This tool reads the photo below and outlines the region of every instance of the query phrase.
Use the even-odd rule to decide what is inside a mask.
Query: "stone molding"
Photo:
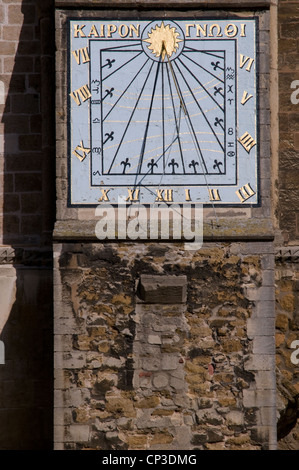
[[[0,249],[0,265],[15,265],[17,264],[27,266],[43,266],[48,267],[52,265],[52,251],[48,249],[27,248],[19,247],[6,246],[2,246]]]
[[[0,250],[0,265],[6,264],[10,264],[14,263],[15,259],[15,249],[11,247],[1,247]]]
[[[276,261],[280,261],[299,262],[299,246],[290,246],[286,247],[277,247],[275,251],[275,257]]]
[[[106,7],[113,8],[121,7],[122,8],[156,8],[164,8],[171,9],[183,6],[186,8],[216,9],[241,8],[269,8],[271,4],[271,0],[205,0],[200,1],[196,0],[174,0],[170,3],[163,0],[115,0],[111,2],[108,0],[55,0],[55,7],[58,8],[106,8]]]

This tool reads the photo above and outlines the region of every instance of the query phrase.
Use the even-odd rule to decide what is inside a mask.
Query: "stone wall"
[[[277,365],[278,417],[278,449],[299,450],[299,429],[298,425],[299,407],[298,364],[291,362],[291,354],[295,350],[291,348],[292,342],[299,339],[298,308],[298,198],[299,194],[298,175],[299,128],[298,113],[299,108],[298,97],[298,83],[293,83],[299,80],[298,67],[298,41],[299,11],[298,2],[286,0],[278,2],[278,57],[279,79],[279,154],[277,190],[278,202],[276,209],[279,225],[283,236],[281,246],[277,241],[276,256],[276,331]]]
[[[299,14],[297,1],[278,0],[278,22],[271,22],[272,50],[270,66],[274,72],[272,79],[272,152],[274,219],[277,223],[276,258],[276,333],[277,417],[274,416],[273,339],[274,295],[270,288],[274,273],[274,249],[267,244],[248,243],[246,251],[239,243],[210,244],[196,255],[183,252],[179,244],[119,244],[98,245],[64,244],[55,246],[55,311],[56,319],[55,448],[175,448],[230,448],[234,449],[275,447],[274,422],[278,421],[278,448],[298,450],[298,365],[291,363],[291,342],[298,339],[298,266],[296,253],[298,246],[298,105],[291,102],[292,82],[298,79],[298,34]],[[52,274],[51,238],[55,208],[54,137],[54,0],[0,0],[0,188],[0,287],[1,307],[0,340],[5,347],[5,364],[0,364],[0,449],[47,449],[53,446],[52,413],[53,404],[52,323]],[[171,296],[167,295],[168,303],[152,304],[139,296],[147,293],[145,274],[162,276],[167,287],[173,275],[180,276],[188,297],[177,306],[171,303]],[[55,2],[58,7],[84,7],[86,0],[63,0]],[[227,0],[209,0],[200,6],[218,9],[227,6]],[[241,2],[246,8],[265,7],[266,1]],[[136,0],[119,0],[122,7],[136,7]],[[279,103],[275,103],[275,86],[278,70],[279,76],[278,91]],[[166,3],[154,0],[147,5],[168,7]],[[269,88],[268,79],[260,84],[265,93]],[[101,5],[110,9],[112,3],[102,0]],[[268,173],[266,190],[271,187]],[[190,8],[199,2],[188,1]],[[263,62],[266,73],[270,63]]]
[[[285,238],[285,242],[297,243],[299,235],[298,227],[299,167],[298,159],[299,143],[299,115],[298,110],[299,104],[291,101],[291,95],[299,88],[298,85],[292,88],[292,83],[299,79],[298,46],[299,10],[298,2],[286,1],[280,1],[278,9],[278,55],[279,77],[279,166],[278,195],[279,199],[277,207],[277,213],[280,226]]]
[[[299,411],[298,412],[299,405],[298,401],[299,397],[299,371],[298,364],[295,362],[296,358],[292,358],[292,353],[296,353],[292,342],[299,340],[298,287],[299,272],[298,259],[298,255],[299,251],[298,247],[289,248],[284,247],[276,251],[276,352],[277,374],[277,393],[278,415],[278,448],[285,450],[298,450],[299,446],[299,427],[298,423]]]
[[[274,313],[273,281],[274,271],[272,243],[207,244],[197,252],[187,252],[181,244],[62,244],[55,247],[55,339],[55,445],[57,449],[254,449],[273,448],[276,444]]]

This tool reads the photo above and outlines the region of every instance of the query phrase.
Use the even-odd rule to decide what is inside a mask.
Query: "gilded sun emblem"
[[[164,61],[166,55],[168,59],[177,51],[180,42],[182,41],[179,37],[179,32],[177,32],[176,28],[169,25],[164,25],[163,21],[160,26],[157,26],[148,33],[148,38],[143,41],[149,43],[148,49],[157,57],[161,57],[162,61]]]

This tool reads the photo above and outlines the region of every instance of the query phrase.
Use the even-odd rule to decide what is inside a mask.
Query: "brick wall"
[[[29,0],[2,0],[0,4],[0,47],[1,51],[0,64],[0,79],[3,84],[4,92],[0,100],[1,125],[0,130],[1,180],[4,190],[1,196],[1,234],[3,244],[13,244],[11,243],[37,245],[43,240],[42,233],[50,230],[49,215],[45,215],[45,208],[49,209],[49,197],[53,197],[53,192],[45,193],[43,184],[46,178],[46,169],[47,165],[45,160],[48,156],[45,150],[53,145],[53,123],[49,125],[49,120],[52,113],[48,111],[48,117],[46,122],[41,119],[45,117],[47,101],[46,93],[41,100],[41,91],[45,91],[41,77],[46,78],[46,72],[54,73],[52,56],[52,70],[45,70],[48,55],[54,52],[48,48],[51,43],[51,30],[46,30],[47,24],[47,15],[52,2],[43,2],[42,10],[38,9],[35,1]],[[46,131],[44,127],[48,123]]]
[[[52,445],[52,368],[52,264],[51,231],[53,222],[54,192],[54,130],[53,107],[48,105],[53,101],[54,72],[53,33],[53,1],[17,0],[0,0],[0,339],[5,351],[5,363],[0,365],[0,448],[17,450],[24,449],[49,449]]]

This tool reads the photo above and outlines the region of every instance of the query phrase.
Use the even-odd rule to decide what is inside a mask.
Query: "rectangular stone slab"
[[[137,294],[140,300],[146,303],[165,304],[171,304],[186,303],[186,296],[187,278],[183,275],[179,276],[161,275],[141,275],[137,288]]]

